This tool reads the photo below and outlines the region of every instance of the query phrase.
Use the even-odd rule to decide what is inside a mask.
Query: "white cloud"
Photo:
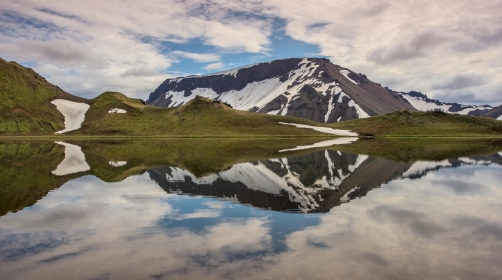
[[[217,63],[212,63],[207,65],[204,67],[202,68],[205,70],[217,70],[222,69],[225,65],[221,62],[215,62]]]
[[[502,44],[502,2],[494,0],[444,0],[424,5],[420,1],[352,0],[321,0],[313,2],[284,0],[240,0],[236,1],[212,0],[163,1],[154,0],[144,3],[121,0],[95,1],[20,0],[3,3],[0,18],[0,51],[4,58],[21,62],[38,62],[35,69],[69,92],[92,97],[107,89],[121,91],[131,96],[144,98],[167,77],[172,64],[180,57],[206,63],[224,61],[226,52],[247,52],[264,56],[275,46],[270,45],[275,19],[286,23],[278,28],[294,39],[319,46],[320,55],[327,56],[335,63],[366,74],[371,80],[401,91],[419,90],[433,97],[474,102],[501,102]],[[215,53],[199,53],[195,51],[177,51],[165,54],[165,43],[187,43],[194,39],[216,48]],[[466,88],[438,87],[465,73],[474,76],[484,76],[483,84]]]
[[[191,59],[197,62],[208,62],[219,61],[222,59],[219,55],[211,53],[193,53],[181,51],[175,51],[170,53],[173,55]]]
[[[320,46],[320,55],[328,56],[334,63],[342,65],[358,72],[366,73],[370,79],[395,89],[404,91],[415,90],[422,91],[433,97],[438,96],[454,99],[458,94],[447,89],[434,89],[432,85],[446,83],[452,75],[468,72],[493,77],[486,84],[470,94],[472,100],[502,102],[501,88],[494,85],[495,81],[501,80],[502,66],[502,19],[499,15],[502,11],[502,2],[481,0],[439,1],[425,5],[419,1],[346,0],[331,1],[321,0],[314,3],[284,0],[270,0],[265,2],[264,13],[287,19],[285,33],[295,39]],[[469,61],[479,61],[476,65]]]
[[[64,2],[53,0],[44,1],[22,0],[21,1],[2,3],[2,13],[0,13],[0,51],[4,59],[35,63],[34,69],[68,92],[88,97],[93,97],[107,90],[120,91],[132,97],[144,98],[165,79],[169,77],[168,70],[174,61],[171,55],[163,53],[163,42],[187,42],[193,39],[200,39],[207,44],[226,50],[234,50],[252,52],[264,52],[269,42],[270,24],[266,21],[249,18],[232,18],[227,8],[216,3],[208,4],[198,0],[180,2],[155,0],[144,3],[119,0],[105,1],[76,1]],[[220,61],[218,54],[202,54],[186,52],[178,52],[173,54],[200,62]]]

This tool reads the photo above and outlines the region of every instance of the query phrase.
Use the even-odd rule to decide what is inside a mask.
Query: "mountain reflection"
[[[237,164],[224,171],[204,176],[198,177],[186,170],[176,167],[155,168],[148,170],[149,177],[168,193],[217,197],[262,208],[278,211],[299,210],[303,212],[327,212],[334,207],[351,200],[366,195],[369,191],[395,179],[402,178],[417,179],[432,171],[436,171],[443,168],[451,168],[468,165],[488,165],[494,163],[502,165],[502,156],[496,154],[485,156],[468,157],[439,161],[419,161],[412,163],[396,162],[384,159],[335,151],[324,150],[296,157],[263,160],[254,162]]]
[[[381,279],[496,279],[500,277],[502,238],[502,203],[501,172],[502,153],[475,153],[461,149],[465,156],[425,160],[397,161],[382,157],[341,151],[334,147],[283,154],[277,146],[259,150],[256,142],[248,142],[242,149],[234,143],[210,144],[217,149],[232,146],[232,154],[204,152],[205,144],[196,150],[183,141],[152,144],[152,152],[142,158],[135,151],[145,143],[79,143],[90,171],[65,165],[65,146],[51,143],[10,144],[3,149],[0,177],[4,182],[2,192],[16,203],[1,206],[11,212],[0,218],[0,279],[223,279],[330,279],[334,278]],[[57,166],[77,173],[57,176],[51,173]],[[407,155],[424,156],[409,149]],[[85,166],[79,156],[75,166]],[[27,176],[39,181],[30,184]],[[39,165],[45,156],[47,165]],[[40,192],[28,196],[33,189]]]
[[[370,153],[387,148],[374,149],[373,145],[381,143],[377,141],[358,141],[354,144],[338,146],[351,152],[345,152],[332,148],[316,147],[315,140],[302,139],[298,140],[287,139],[280,142],[273,142],[265,140],[222,141],[184,140],[162,141],[100,141],[80,142],[76,145],[62,142],[18,142],[0,143],[1,156],[0,185],[6,186],[1,191],[0,215],[30,206],[49,192],[76,178],[91,174],[106,182],[119,182],[131,176],[145,173],[167,193],[215,197],[271,210],[293,212],[327,212],[340,204],[365,195],[373,189],[398,178],[418,179],[432,171],[468,165],[479,165],[502,164],[501,153],[485,154],[501,146],[499,142],[470,142],[459,149],[452,145],[441,151],[434,142],[418,149],[408,143],[403,149],[408,157],[412,155],[426,160],[390,160],[385,157],[354,153],[352,146]],[[313,146],[312,150],[285,151],[284,147]],[[438,159],[438,150],[440,154],[469,155],[465,156]],[[429,154],[435,160],[427,160]],[[394,158],[394,154],[390,152],[389,157]]]

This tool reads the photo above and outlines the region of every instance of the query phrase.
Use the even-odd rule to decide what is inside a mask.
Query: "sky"
[[[147,1],[115,0],[100,1],[94,0],[0,0],[0,57],[30,67],[69,93],[90,98],[109,90],[121,92],[131,97],[144,99],[167,78],[210,73],[255,63],[291,57],[326,57],[334,63],[366,75],[373,81],[398,91],[420,91],[438,100],[471,104],[502,104],[502,0],[442,0],[434,1],[412,0],[389,1],[379,0],[232,0],[151,0]]]

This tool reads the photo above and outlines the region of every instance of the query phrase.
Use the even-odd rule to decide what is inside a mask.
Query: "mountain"
[[[494,108],[480,116],[492,118],[496,118],[498,120],[502,120],[502,105],[499,106]]]
[[[481,116],[493,109],[493,107],[489,105],[464,105],[456,103],[445,103],[435,99],[430,99],[424,93],[413,91],[408,92],[400,92],[400,94],[416,109],[423,112],[432,111],[440,111],[449,113],[453,113],[462,115]]]
[[[396,92],[383,87],[379,84],[371,81],[365,75],[356,73],[348,69],[331,63],[328,59],[320,58],[292,58],[256,64],[230,70],[207,75],[182,77],[165,80],[149,97],[147,104],[164,107],[175,107],[186,103],[198,95],[221,101],[227,103],[236,109],[269,114],[299,117],[323,123],[330,123],[385,114],[404,109],[415,111],[442,110],[451,113],[481,115],[492,109],[492,106],[471,106],[454,103],[444,103],[431,99],[419,92]]]
[[[31,69],[22,66],[14,62],[8,62],[0,58],[0,135],[28,135],[51,134],[56,132],[65,128],[65,117],[57,108],[57,106],[74,105],[75,103],[84,104],[89,102],[82,98],[68,94],[58,87],[50,83],[44,78]]]

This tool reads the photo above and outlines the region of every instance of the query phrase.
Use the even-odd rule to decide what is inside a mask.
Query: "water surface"
[[[217,140],[206,142],[181,140],[148,142],[121,141],[60,143],[48,142],[0,142],[1,170],[0,265],[0,279],[341,279],[499,279],[502,274],[502,154],[497,143],[477,145],[472,143],[451,145],[445,149],[438,144],[408,143],[391,152],[395,144],[368,142],[356,145],[294,150],[294,147],[311,145],[311,140],[283,140],[275,142]]]

